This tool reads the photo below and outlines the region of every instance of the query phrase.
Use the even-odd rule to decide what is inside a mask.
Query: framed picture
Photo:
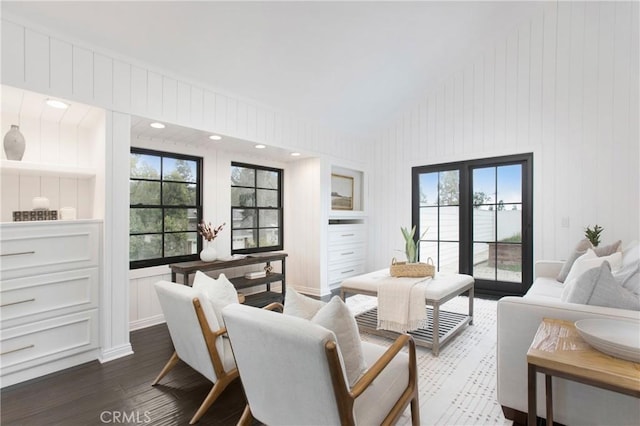
[[[353,201],[354,179],[353,177],[335,174],[331,174],[331,206],[332,210],[353,210]]]

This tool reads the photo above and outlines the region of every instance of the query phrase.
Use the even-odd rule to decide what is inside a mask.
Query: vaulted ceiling
[[[207,87],[298,114],[302,117],[345,133],[365,134],[388,122],[398,111],[419,99],[485,48],[541,9],[541,2],[437,2],[433,1],[413,2],[184,2],[149,1],[141,2],[20,2],[2,1],[2,13],[42,27],[74,41],[81,41],[99,49],[176,75]]]

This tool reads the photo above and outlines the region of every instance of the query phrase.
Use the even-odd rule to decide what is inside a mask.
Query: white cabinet
[[[0,373],[3,387],[98,358],[99,336],[99,305],[101,238],[102,221],[90,220],[65,222],[24,222],[0,224],[0,333]]]
[[[366,253],[366,229],[364,223],[330,223],[328,234],[328,282],[330,290],[338,287],[343,280],[349,277],[364,273]]]

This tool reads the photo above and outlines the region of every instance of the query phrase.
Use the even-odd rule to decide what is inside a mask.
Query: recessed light
[[[296,156],[300,156],[301,154],[298,152],[293,152],[289,155],[296,157]]]
[[[157,129],[161,129],[165,128],[165,125],[162,123],[156,122],[154,122],[150,124],[150,127]]]
[[[222,139],[222,136],[218,135],[213,135],[209,136],[209,139],[216,141],[218,141]]]
[[[265,149],[266,147],[266,145],[260,144],[254,146],[256,147],[254,148],[259,149]]]
[[[54,99],[46,99],[46,104],[51,107],[59,109],[67,109],[70,105],[62,101]]]

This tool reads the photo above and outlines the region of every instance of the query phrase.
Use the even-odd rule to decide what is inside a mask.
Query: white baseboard
[[[154,316],[130,322],[129,325],[129,331],[133,331],[141,329],[160,324],[165,322],[164,316],[163,314],[159,314]]]
[[[320,298],[331,295],[331,292],[324,293],[324,294],[320,292],[317,288],[313,287],[309,287],[296,285],[287,285],[287,288],[294,288],[297,292],[316,297]]]
[[[94,349],[86,352],[69,356],[56,360],[27,368],[3,375],[0,379],[0,388],[2,388],[33,379],[55,372],[88,362],[98,359],[98,350]]]
[[[112,348],[108,350],[102,350],[98,359],[100,363],[104,363],[126,356],[134,354],[132,347],[130,343],[121,346]]]

